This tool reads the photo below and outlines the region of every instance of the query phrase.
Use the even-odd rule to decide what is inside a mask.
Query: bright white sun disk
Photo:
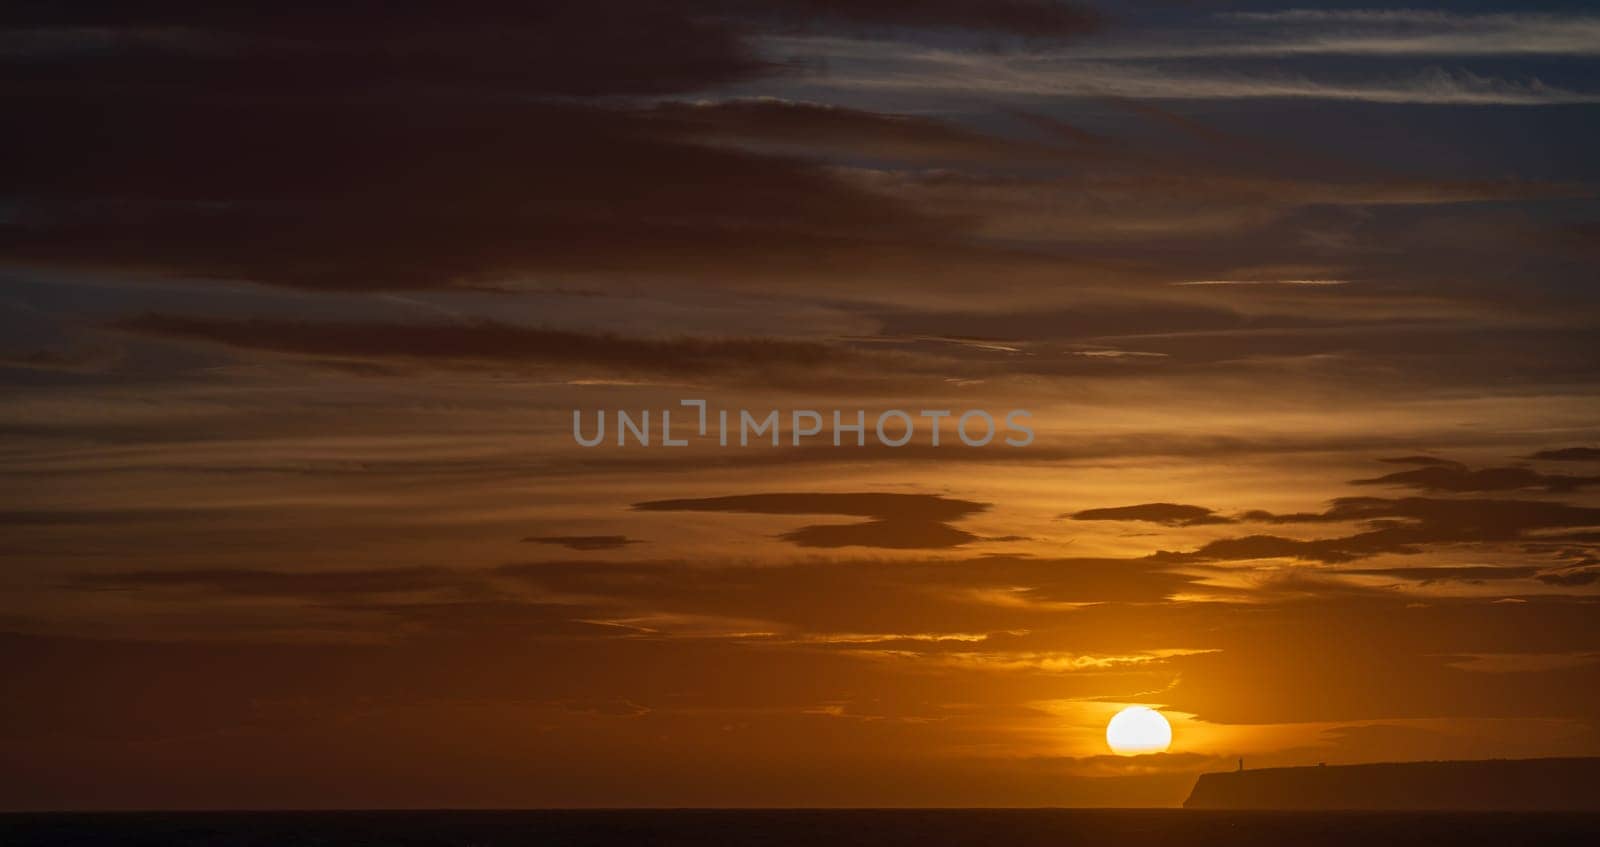
[[[1129,706],[1116,714],[1107,725],[1106,738],[1108,746],[1118,755],[1134,755],[1161,752],[1169,748],[1172,740],[1172,729],[1166,718],[1154,709],[1142,706]]]

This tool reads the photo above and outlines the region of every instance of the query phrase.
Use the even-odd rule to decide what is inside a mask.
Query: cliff
[[[1544,759],[1425,762],[1259,769],[1201,775],[1183,807],[1193,809],[1545,811],[1600,811],[1600,758],[1550,758]]]

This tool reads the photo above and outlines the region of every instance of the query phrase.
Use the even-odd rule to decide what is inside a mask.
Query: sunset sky
[[[1026,0],[574,0],[305,4],[21,1],[0,7],[0,381],[0,552],[0,809],[642,806],[1128,806],[1180,804],[1198,773],[1248,766],[1600,754],[1600,15],[1582,3],[1109,2]],[[674,427],[692,426],[686,398],[719,410],[864,410],[1030,411],[1031,445],[964,447],[946,419],[941,444],[833,446],[831,434],[783,445],[578,446],[572,412],[672,410]],[[1159,708],[1174,729],[1167,752],[1119,757],[1105,745],[1106,720],[1129,704]]]

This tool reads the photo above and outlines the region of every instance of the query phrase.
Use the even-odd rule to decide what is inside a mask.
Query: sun
[[[1169,749],[1172,739],[1171,725],[1159,711],[1143,706],[1128,706],[1112,717],[1106,728],[1107,745],[1117,754],[1127,756],[1161,752]]]

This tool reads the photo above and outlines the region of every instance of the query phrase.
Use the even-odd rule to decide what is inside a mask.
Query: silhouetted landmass
[[[1202,774],[1183,807],[1192,809],[1535,811],[1600,811],[1600,793],[1593,788],[1600,783],[1600,758],[1548,758],[1540,759],[1385,763],[1347,766],[1278,768]]]

